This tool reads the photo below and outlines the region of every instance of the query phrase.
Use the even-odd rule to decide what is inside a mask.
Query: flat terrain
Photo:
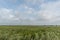
[[[15,25],[17,26],[0,26],[0,40],[60,40],[60,26],[19,26]]]

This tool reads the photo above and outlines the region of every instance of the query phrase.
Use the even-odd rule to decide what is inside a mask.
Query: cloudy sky
[[[9,25],[9,24],[12,25],[18,25],[16,24],[20,25],[18,24],[23,25],[43,25],[41,24],[45,25],[45,24],[49,25],[60,24],[60,0],[0,0],[0,25],[6,25],[4,24]]]

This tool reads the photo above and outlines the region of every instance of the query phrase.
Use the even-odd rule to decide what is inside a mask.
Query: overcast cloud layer
[[[0,0],[0,24],[3,25],[3,24],[6,25],[4,24],[9,25],[18,25],[16,24],[20,25],[18,24],[23,25],[45,25],[45,24],[49,25],[60,24],[60,0]]]

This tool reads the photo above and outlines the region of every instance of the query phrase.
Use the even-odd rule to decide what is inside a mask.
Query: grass
[[[60,27],[58,26],[59,27],[53,26],[0,26],[0,40],[60,40]]]

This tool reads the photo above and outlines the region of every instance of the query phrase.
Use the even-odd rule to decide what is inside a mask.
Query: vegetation
[[[57,26],[0,26],[0,40],[60,40],[60,27],[59,26],[55,27]]]

